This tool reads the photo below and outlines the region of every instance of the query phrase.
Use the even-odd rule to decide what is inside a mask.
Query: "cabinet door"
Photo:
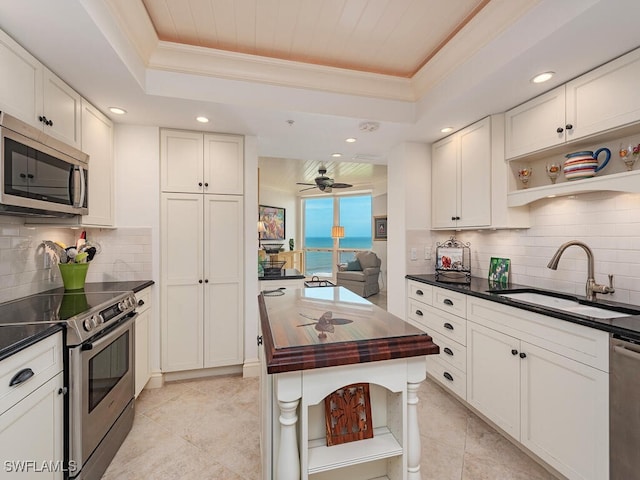
[[[114,226],[114,179],[113,156],[113,125],[111,121],[83,98],[82,103],[82,151],[90,155],[89,172],[89,197],[88,201],[89,215],[83,216],[82,223],[87,225]]]
[[[139,314],[135,321],[135,398],[139,395],[150,378],[150,351],[149,346],[151,310],[147,309]]]
[[[640,77],[640,48],[626,55],[604,65],[566,84],[566,97],[567,123],[573,124],[573,138],[579,138],[616,128],[640,120],[640,90],[637,85]]]
[[[44,131],[48,134],[57,138],[79,149],[81,148],[81,140],[80,136],[81,128],[81,99],[80,95],[45,67],[44,71],[43,90],[43,113],[51,124],[44,127]]]
[[[42,89],[43,65],[11,39],[4,32],[0,31],[0,70],[2,74],[2,82],[0,82],[0,111],[6,112],[38,128],[42,128],[42,124],[37,117],[41,115],[42,101]]]
[[[204,171],[205,193],[220,194],[243,194],[243,177],[244,159],[243,138],[239,136],[216,134],[206,134],[204,137]]]
[[[173,371],[202,368],[203,364],[203,246],[203,196],[190,194],[162,194],[161,227],[161,289],[162,345],[163,371]]]
[[[205,227],[204,241],[205,277],[204,366],[209,367],[240,364],[243,360],[243,261],[243,200],[241,196],[217,195],[205,195],[205,205],[204,209]]]
[[[63,395],[59,392],[63,386],[63,373],[61,372],[12,407],[0,416],[0,444],[2,448],[3,467],[0,473],[0,478],[34,478],[52,480],[61,480],[63,476]],[[38,468],[39,473],[30,477],[20,470],[17,463],[26,461],[36,462],[33,467]]]
[[[591,479],[595,480],[608,478],[609,473],[608,454],[608,414],[608,374],[604,372],[522,341],[521,351],[527,355],[521,360],[522,388],[522,404],[521,443],[569,478]]]
[[[458,186],[457,188],[458,168],[459,144],[457,135],[453,135],[434,144],[432,148],[432,227],[437,228],[452,228],[456,226],[457,207],[458,201]]]
[[[460,218],[457,222],[457,227],[482,226],[489,226],[491,222],[491,129],[490,117],[478,122],[463,130],[459,133],[459,156],[460,160],[458,190],[459,201],[457,211]]]
[[[467,401],[493,422],[517,440],[520,438],[520,341],[512,337],[471,322],[467,322]]]
[[[203,166],[203,134],[183,131],[161,130],[161,191],[167,192],[204,193]]]
[[[510,110],[505,113],[505,157],[508,159],[517,157],[553,146],[565,143],[565,86],[563,85]]]

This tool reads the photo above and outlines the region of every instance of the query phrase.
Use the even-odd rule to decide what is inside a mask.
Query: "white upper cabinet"
[[[242,195],[244,190],[243,185],[244,157],[243,138],[236,135],[212,134],[204,134],[204,168],[205,193],[226,194],[235,194]]]
[[[161,187],[163,192],[190,193],[232,194],[243,194],[243,138],[237,135],[207,134],[175,130],[162,130],[161,135],[162,151],[161,168]]]
[[[28,123],[33,123],[40,113],[42,103],[43,65],[10,38],[4,32],[0,31],[0,73],[2,80],[0,84],[0,109]],[[39,121],[36,126],[41,127],[42,125]]]
[[[0,31],[0,73],[2,81],[0,81],[0,109],[42,130],[46,133],[68,144],[80,149],[81,113],[81,98],[82,97],[8,36]]]
[[[566,112],[567,120],[573,124],[573,138],[578,139],[640,121],[640,48],[606,64],[566,84]]]
[[[493,115],[477,122],[462,130],[433,144],[432,149],[432,229],[504,228],[525,228],[529,226],[528,209],[507,208],[506,200],[508,185],[508,170],[504,158],[504,123],[503,115]]]
[[[599,140],[611,137],[612,131],[640,122],[640,90],[637,85],[640,74],[640,48],[620,57],[577,78],[506,112],[505,117],[505,153],[507,160],[522,157],[546,150],[587,139]]]
[[[432,154],[432,220],[434,228],[450,228],[488,226],[491,221],[491,152],[490,119],[487,118],[468,127],[433,145]]]
[[[565,106],[565,86],[563,85],[506,112],[505,117],[505,155],[507,159],[514,158],[533,152],[564,143],[566,139]]]
[[[114,178],[113,155],[113,126],[112,122],[88,102],[83,99],[82,104],[82,135],[81,150],[90,155],[89,170],[88,198],[89,215],[82,216],[82,225],[109,226],[114,226]]]

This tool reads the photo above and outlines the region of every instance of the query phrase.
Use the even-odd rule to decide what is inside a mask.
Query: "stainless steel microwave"
[[[88,214],[88,166],[89,156],[77,149],[58,140],[4,112],[0,112],[0,177],[1,181],[0,194],[0,214],[8,214],[26,216],[39,216],[62,217]]]

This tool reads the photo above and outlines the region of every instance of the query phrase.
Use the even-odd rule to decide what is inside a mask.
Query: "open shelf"
[[[525,205],[546,197],[573,195],[597,191],[614,191],[621,192],[640,193],[640,170],[629,171],[564,182],[553,185],[546,185],[513,191],[507,194],[507,202],[509,207],[515,207]]]
[[[403,448],[386,426],[375,428],[373,438],[346,443],[336,446],[327,447],[324,438],[309,440],[308,445],[308,473],[312,474],[335,469],[401,455],[403,455]]]

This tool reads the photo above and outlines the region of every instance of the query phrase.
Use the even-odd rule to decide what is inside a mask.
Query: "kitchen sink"
[[[604,305],[600,305],[596,306],[571,297],[563,297],[551,292],[537,291],[504,291],[502,292],[493,292],[503,297],[536,305],[542,307],[550,308],[567,312],[567,313],[601,319],[607,319],[624,317],[636,314],[634,313],[626,313],[614,308],[608,308]]]

